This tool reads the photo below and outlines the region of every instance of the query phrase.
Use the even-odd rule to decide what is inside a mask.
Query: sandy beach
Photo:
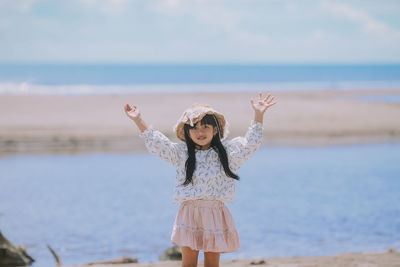
[[[257,266],[284,267],[356,267],[354,266],[363,267],[396,267],[400,266],[400,253],[390,250],[385,253],[375,254],[371,253],[351,254],[342,254],[331,256],[307,257],[277,258],[262,258],[252,259],[236,260],[222,261],[220,264],[221,267],[234,267]],[[113,267],[181,267],[181,261],[163,261],[165,262],[149,263],[115,264],[111,264]],[[89,265],[84,264],[74,267],[83,267],[87,266],[104,267],[110,266],[110,264],[97,264]],[[198,266],[204,266],[203,262],[199,262]]]
[[[138,138],[139,129],[124,115],[123,108],[124,103],[136,104],[142,111],[143,117],[150,125],[160,130],[174,141],[178,141],[171,129],[184,109],[194,102],[208,103],[224,113],[230,125],[229,139],[244,134],[253,115],[249,102],[251,98],[256,97],[255,93],[197,93],[193,94],[154,94],[132,95],[94,95],[74,96],[52,95],[0,95],[0,155],[14,154],[63,153],[82,153],[103,151],[126,152],[144,151],[143,141]],[[313,146],[343,144],[388,142],[400,140],[400,104],[368,101],[362,98],[383,95],[400,95],[400,90],[328,90],[324,91],[312,91],[272,92],[279,103],[266,113],[264,124],[264,145],[298,146]]]

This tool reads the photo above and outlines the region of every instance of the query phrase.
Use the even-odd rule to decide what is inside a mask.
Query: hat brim
[[[227,127],[228,126],[227,122],[224,117],[224,115],[214,110],[208,110],[203,113],[190,121],[188,118],[187,121],[179,121],[177,125],[173,128],[175,128],[176,136],[181,140],[185,142],[186,141],[184,131],[184,125],[187,124],[191,124],[191,121],[194,125],[195,124],[203,119],[203,117],[207,114],[214,115],[218,121],[218,123],[220,127],[220,132],[221,140],[226,138],[227,134],[228,134]],[[187,112],[189,111],[184,111]]]

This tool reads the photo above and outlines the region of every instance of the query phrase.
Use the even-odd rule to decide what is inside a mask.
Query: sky
[[[290,64],[319,63],[400,63],[400,0],[215,0],[0,0],[0,63],[186,63]]]

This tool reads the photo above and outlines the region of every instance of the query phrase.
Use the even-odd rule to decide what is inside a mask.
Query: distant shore
[[[253,112],[249,103],[250,99],[256,97],[256,93],[186,93],[182,94],[106,95],[65,96],[61,95],[16,95],[6,94],[0,95],[0,155],[27,154],[114,152],[126,153],[146,151],[143,142],[138,136],[139,132],[135,125],[124,115],[123,108],[124,103],[136,104],[141,109],[144,119],[155,128],[160,130],[174,141],[177,141],[172,129],[184,109],[194,102],[208,103],[224,113],[230,125],[229,139],[244,134],[252,118]],[[371,143],[400,142],[400,103],[370,102],[362,98],[366,96],[393,95],[400,96],[400,90],[390,89],[386,90],[340,90],[272,92],[277,98],[278,104],[266,113],[264,123],[264,146],[318,146]]]
[[[348,254],[342,254],[330,256],[293,257],[271,258],[243,259],[237,260],[221,261],[220,266],[223,267],[234,267],[257,266],[282,267],[307,267],[311,266],[316,267],[352,267],[357,266],[380,267],[395,267],[399,266],[400,260],[400,253],[392,250],[389,250],[385,253],[376,254],[372,253]],[[159,261],[161,262],[147,263],[115,264],[112,264],[113,267],[181,267],[181,261]],[[101,264],[87,265],[83,264],[75,267],[83,267],[87,266],[102,267],[110,266],[110,264]],[[204,266],[201,261],[198,266]]]

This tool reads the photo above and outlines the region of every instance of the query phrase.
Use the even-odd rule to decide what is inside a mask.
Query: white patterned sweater
[[[217,152],[211,148],[207,150],[195,150],[196,160],[196,167],[192,179],[193,183],[183,186],[186,176],[185,163],[188,157],[187,146],[185,142],[180,142],[176,143],[172,142],[161,132],[150,127],[138,135],[145,140],[145,144],[149,152],[158,156],[176,167],[176,178],[174,192],[174,203],[181,203],[186,200],[202,199],[209,200],[219,200],[225,202],[232,202],[235,194],[235,184],[236,180],[226,175],[220,162]],[[230,140],[223,140],[222,143],[225,148],[228,155],[229,165],[232,172],[236,174],[242,164],[252,156],[259,148],[262,142],[262,136],[263,124],[252,120],[247,132],[244,137],[237,137]]]

